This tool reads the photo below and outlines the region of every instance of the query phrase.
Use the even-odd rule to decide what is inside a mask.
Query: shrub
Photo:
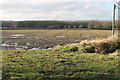
[[[105,54],[114,52],[117,48],[117,43],[115,42],[110,41],[112,42],[103,42],[96,44],[95,45],[95,49],[97,50],[94,50],[98,53],[100,53]]]
[[[92,53],[96,52],[97,53],[106,54],[111,53],[120,48],[120,42],[118,41],[118,37],[116,36],[112,37],[110,37],[106,39],[103,39],[99,40],[101,39],[95,40],[86,41],[88,40],[84,41],[83,40],[80,44],[83,49],[88,53]]]

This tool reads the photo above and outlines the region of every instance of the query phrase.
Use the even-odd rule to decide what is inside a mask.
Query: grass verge
[[[120,78],[119,71],[118,63],[118,59],[119,55],[115,53],[107,55],[99,54],[94,53],[88,54],[83,53],[83,54],[76,52],[64,52],[48,50],[6,50],[2,52],[3,54],[3,80],[6,79],[24,79],[29,80],[50,79],[59,78],[57,79],[67,78],[65,79],[69,78],[74,79],[74,78],[85,79],[103,79],[107,80],[112,79],[116,79],[116,80]]]

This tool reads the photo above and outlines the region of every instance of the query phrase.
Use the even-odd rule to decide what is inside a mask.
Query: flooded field
[[[111,35],[111,31],[109,30],[3,30],[1,31],[2,35],[1,37],[0,37],[2,41],[2,45],[1,43],[0,48],[1,50],[6,49],[48,49],[53,48],[60,45],[64,45],[74,43],[78,43],[82,40],[90,39],[103,38],[107,37]]]

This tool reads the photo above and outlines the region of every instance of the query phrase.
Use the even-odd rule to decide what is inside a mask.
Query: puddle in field
[[[36,48],[31,48],[31,50],[35,50],[40,49],[42,48],[40,47]]]
[[[5,42],[7,43],[0,44],[0,50],[11,49],[33,49],[31,50],[40,49],[51,49],[56,47],[56,45],[54,46],[46,46],[48,45],[44,46],[40,45],[38,46],[39,47],[35,46],[37,43],[34,43],[35,45],[31,45],[33,44],[29,42],[27,42],[24,44],[20,44],[16,42],[14,43],[9,43]]]
[[[56,38],[64,38],[66,36],[56,36]]]
[[[21,34],[14,34],[10,36],[15,37],[22,37],[26,35]]]
[[[12,46],[14,45],[10,45],[5,43],[4,44],[0,44],[0,46],[4,46],[2,47],[8,46]]]
[[[77,42],[81,41],[77,39],[78,40],[71,38],[69,38],[69,39],[64,36],[29,36],[22,34],[13,34],[9,36],[0,37],[3,38],[2,44],[0,44],[0,50],[11,49],[34,49],[32,50],[39,49],[50,49],[54,48],[59,45],[65,45],[71,43]]]

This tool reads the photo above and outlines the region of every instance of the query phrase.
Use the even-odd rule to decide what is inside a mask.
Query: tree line
[[[83,28],[88,29],[100,29],[100,30],[104,29],[108,30],[112,29],[112,21],[99,21],[96,20],[92,21],[2,21],[2,27],[5,28],[9,29],[9,28],[13,27],[15,29],[79,29]],[[116,28],[117,26],[117,21],[116,23]]]

